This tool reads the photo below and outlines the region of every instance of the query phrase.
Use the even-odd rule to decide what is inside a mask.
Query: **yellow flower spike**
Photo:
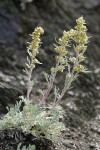
[[[31,36],[32,36],[32,40],[29,44],[28,51],[30,58],[31,56],[31,61],[33,61],[29,64],[32,69],[32,67],[35,68],[35,64],[37,63],[41,63],[36,59],[35,60],[36,55],[40,52],[38,50],[41,39],[40,40],[40,35],[44,33],[44,31],[42,27],[39,27],[35,28],[35,29]]]
[[[75,28],[76,32],[74,36],[73,40],[78,43],[85,44],[88,42],[88,38],[86,34],[87,29],[85,25],[86,24],[84,19],[82,18],[84,17],[80,17],[80,18],[76,20],[77,26]]]

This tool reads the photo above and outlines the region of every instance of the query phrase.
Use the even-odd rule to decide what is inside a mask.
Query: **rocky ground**
[[[47,70],[53,65],[54,61],[53,44],[57,38],[61,35],[63,30],[67,30],[75,26],[75,20],[79,17],[83,15],[87,23],[88,31],[88,35],[91,37],[88,45],[88,49],[86,53],[87,59],[85,64],[91,71],[91,73],[82,75],[80,77],[73,86],[74,88],[69,91],[65,96],[61,104],[65,111],[65,120],[66,130],[63,134],[62,140],[57,146],[59,150],[100,150],[100,39],[100,21],[99,17],[100,11],[100,0],[58,0],[52,0],[48,2],[47,0],[34,0],[33,3],[26,3],[26,7],[24,11],[20,5],[20,1],[16,0],[1,0],[0,3],[0,41],[0,115],[3,116],[7,111],[6,106],[10,107],[14,105],[17,99],[19,101],[19,96],[26,93],[25,83],[26,85],[26,78],[22,71],[25,66],[26,58],[26,43],[29,37],[28,34],[32,32],[37,25],[42,26],[45,30],[45,34],[42,39],[43,43],[38,58],[43,64],[42,66],[38,66],[33,73],[34,78],[38,81],[36,85],[33,89],[32,96],[39,93],[35,90],[39,86],[45,88],[46,84],[42,77],[42,69]],[[63,77],[58,77],[57,84],[59,80],[59,86],[63,81]]]

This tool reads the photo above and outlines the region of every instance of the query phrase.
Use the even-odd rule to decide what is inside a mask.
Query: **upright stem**
[[[57,67],[58,69],[59,61],[56,65],[54,74],[51,76],[50,81],[48,85],[48,89],[47,90],[40,101],[39,105],[42,105],[48,97],[53,86],[57,72]]]
[[[27,99],[28,101],[30,97],[31,87],[31,82],[30,84],[31,80],[32,72],[32,68],[30,68],[28,76],[27,89]]]
[[[54,104],[52,110],[56,107],[56,104],[57,106],[60,102],[62,98],[65,94],[65,93],[69,88],[71,83],[74,76],[75,68],[78,63],[78,59],[79,55],[80,54],[76,53],[76,61],[74,63],[70,76],[69,80],[66,84],[66,81],[65,84],[60,96]]]

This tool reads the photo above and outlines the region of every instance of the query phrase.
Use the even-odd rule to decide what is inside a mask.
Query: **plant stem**
[[[51,90],[53,87],[53,86],[56,76],[59,63],[58,61],[55,68],[55,71],[53,75],[51,73],[50,82],[48,84],[48,89],[47,90],[40,101],[39,105],[41,105],[45,102],[49,95]]]
[[[71,72],[70,77],[67,83],[65,81],[65,84],[60,96],[54,104],[52,108],[53,111],[54,109],[57,105],[58,105],[65,94],[66,92],[69,88],[71,83],[74,76],[75,68],[78,63],[79,54],[77,52],[76,54],[76,61],[75,61]]]
[[[30,68],[28,76],[27,89],[27,99],[28,101],[30,97],[31,87],[31,80],[32,72],[33,68]]]

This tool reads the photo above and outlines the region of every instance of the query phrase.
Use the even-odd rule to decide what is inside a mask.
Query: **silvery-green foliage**
[[[43,72],[43,74],[47,82],[49,83],[50,77],[50,75],[45,72]]]
[[[38,138],[42,137],[46,137],[45,138],[53,140],[54,138],[56,141],[56,137],[60,135],[61,130],[64,130],[64,124],[61,122],[59,122],[59,119],[62,118],[63,112],[60,108],[57,108],[49,117],[46,110],[48,108],[39,107],[31,103],[29,104],[25,106],[24,106],[23,110],[22,114],[23,112],[23,118],[25,122],[25,124],[24,122],[22,127],[21,125],[21,129],[25,132],[29,132],[31,133]]]
[[[39,89],[38,92],[43,95],[44,95],[44,91],[41,89]]]
[[[37,138],[44,137],[48,139],[55,140],[59,137],[61,131],[64,130],[64,124],[61,122],[59,122],[59,119],[62,118],[63,112],[59,106],[58,108],[49,115],[48,114],[47,109],[51,109],[49,108],[38,107],[37,105],[33,105],[28,99],[27,101],[27,104],[24,106],[22,111],[20,111],[20,108],[22,101],[16,103],[15,107],[9,109],[9,111],[0,122],[0,130],[11,129],[16,128],[23,131],[23,132],[27,133],[31,133]],[[28,102],[29,101],[29,104]]]
[[[15,127],[19,128],[19,127],[22,123],[22,112],[20,111],[21,103],[23,102],[20,101],[18,102],[16,102],[15,106],[11,108],[6,108],[8,109],[8,113],[3,117],[4,118],[0,120],[0,130],[2,130],[12,128],[17,128]]]
[[[55,85],[54,90],[54,102],[56,102],[57,98],[61,97],[60,96],[59,87],[58,89]]]

